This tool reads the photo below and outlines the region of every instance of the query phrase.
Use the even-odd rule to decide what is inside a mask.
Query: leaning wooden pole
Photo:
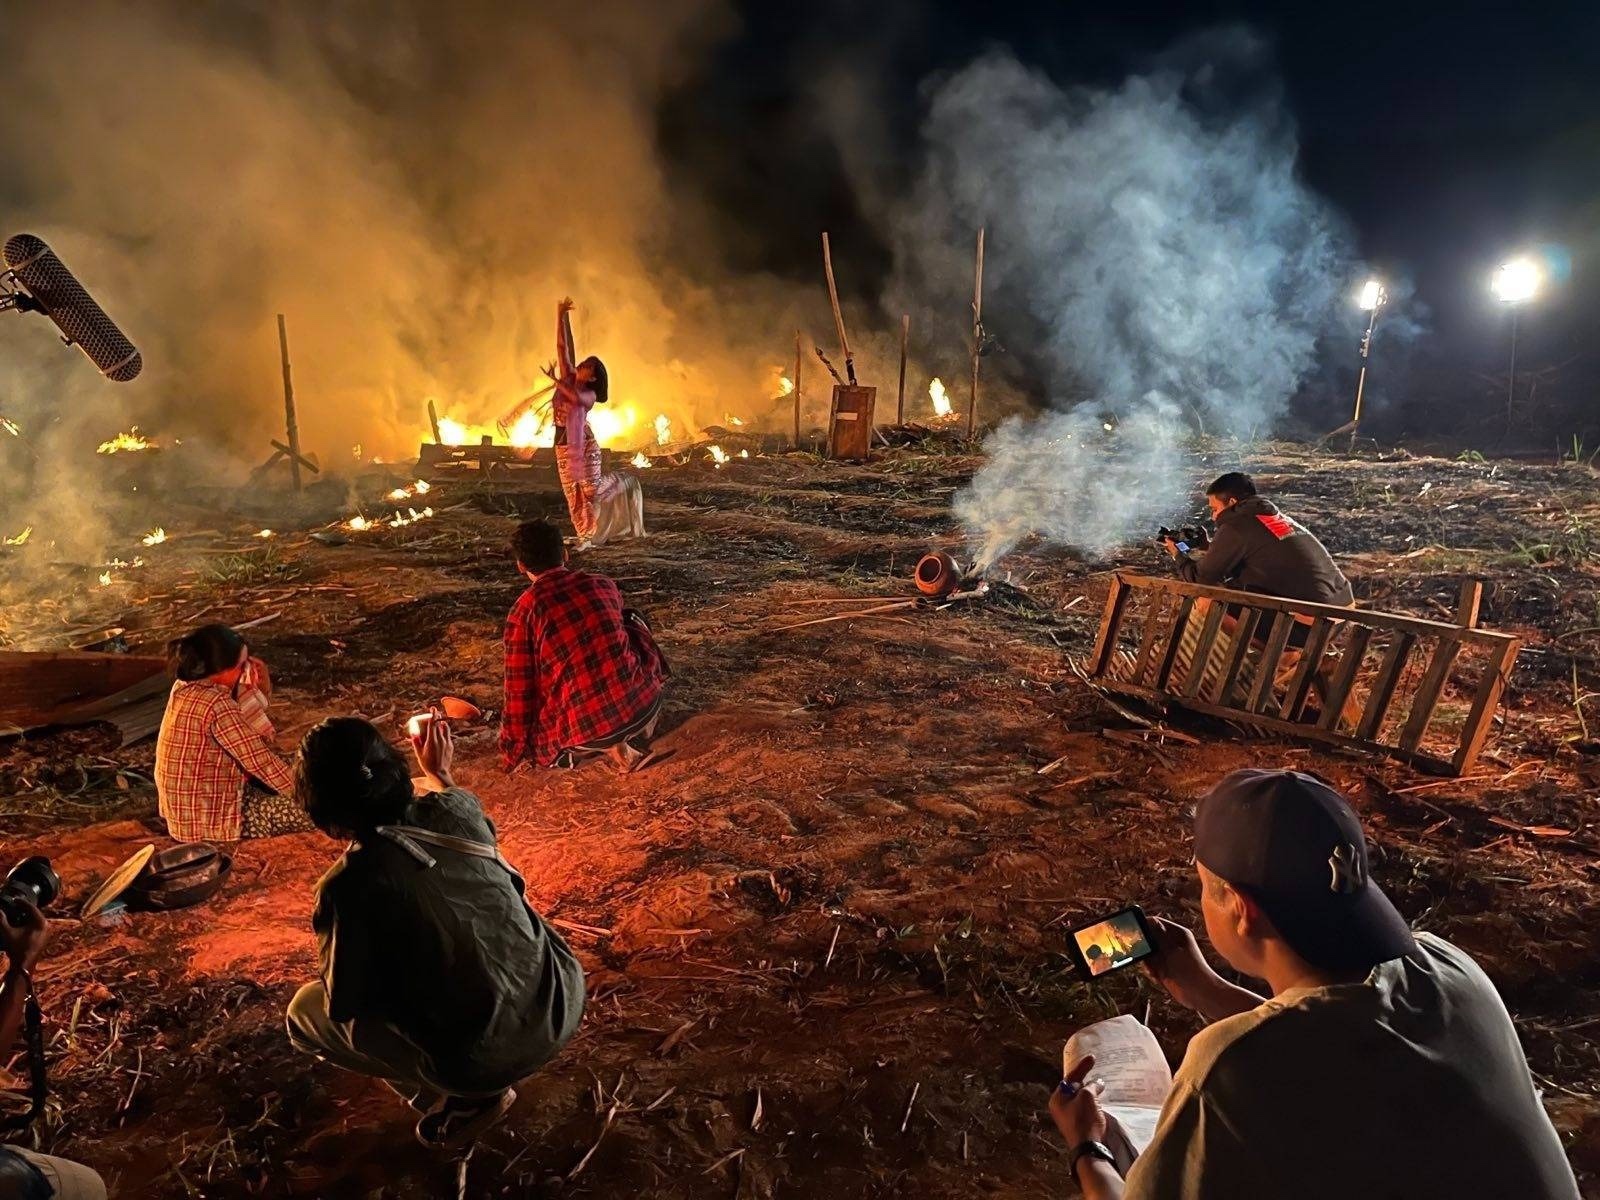
[[[802,400],[801,387],[802,349],[801,332],[797,329],[795,333],[795,362],[793,380],[793,395],[794,449],[799,450],[801,443],[801,422]]]
[[[978,386],[982,336],[981,310],[985,230],[980,228],[977,238],[974,294],[972,306],[973,312],[973,339],[971,365],[971,382],[967,428],[967,437],[970,441],[975,433],[975,425],[978,400]]]
[[[281,312],[277,317],[283,378],[287,441],[289,448],[289,463],[293,488],[297,492],[301,490],[301,474],[300,469],[301,457],[296,408],[293,389],[285,317]]]
[[[427,411],[433,439],[436,445],[442,445],[442,438],[434,399],[430,397],[427,401]]]
[[[822,237],[825,271],[831,305],[841,349],[844,356],[848,383],[853,386],[857,383],[853,363],[853,356],[850,349],[838,297],[831,259],[831,252],[828,232],[823,232]]]
[[[905,421],[905,403],[910,314],[902,314],[902,333],[900,351],[899,374],[897,405],[897,424],[903,425]]]

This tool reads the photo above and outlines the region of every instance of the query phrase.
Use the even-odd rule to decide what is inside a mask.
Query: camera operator
[[[1536,1088],[1510,1016],[1489,978],[1469,955],[1434,935],[1413,932],[1369,874],[1368,847],[1358,818],[1340,792],[1312,775],[1285,770],[1240,770],[1222,779],[1196,806],[1193,847],[1205,929],[1215,951],[1239,974],[1266,982],[1271,998],[1225,981],[1204,960],[1193,935],[1181,926],[1157,920],[1158,952],[1144,963],[1156,983],[1209,1023],[1191,1039],[1148,1146],[1121,1179],[1105,1141],[1109,1124],[1092,1085],[1093,1057],[1076,1063],[1048,1106],[1069,1151],[1069,1166],[1088,1200],[1234,1200],[1274,1197],[1316,1200],[1485,1196],[1538,1200],[1578,1200],[1573,1172]]]
[[[1176,562],[1179,576],[1189,582],[1226,587],[1289,599],[1345,607],[1355,603],[1350,584],[1318,539],[1299,523],[1284,515],[1272,502],[1259,495],[1251,477],[1241,472],[1227,472],[1212,482],[1206,494],[1216,531],[1208,548],[1199,554],[1181,550],[1170,536],[1163,545]]]
[[[406,759],[369,722],[353,717],[327,719],[304,736],[297,769],[296,794],[312,822],[328,836],[351,840],[346,852],[319,882],[312,922],[320,943],[321,979],[301,987],[287,1010],[290,1043],[343,1069],[381,1078],[419,1113],[417,1136],[426,1146],[451,1147],[466,1144],[503,1117],[516,1097],[511,1086],[548,1062],[576,1031],[584,1007],[583,970],[563,940],[525,901],[523,880],[496,849],[494,828],[474,794],[456,785],[452,775],[453,743],[447,723],[436,713],[411,743],[432,791],[415,795]]]
[[[106,1200],[106,1187],[98,1174],[82,1164],[11,1145],[0,1145],[0,1200]],[[0,985],[0,1060],[9,1056],[23,1025],[25,1004],[32,991],[31,973],[49,936],[46,919],[38,908],[25,900],[15,899],[26,913],[26,919],[13,924],[0,909],[0,945],[5,955],[5,973]]]

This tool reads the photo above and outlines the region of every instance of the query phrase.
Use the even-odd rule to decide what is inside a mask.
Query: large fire
[[[670,419],[664,414],[660,414],[654,420],[654,428],[658,445],[667,445],[671,440],[672,436]]]
[[[129,432],[117,434],[114,438],[101,443],[97,449],[97,453],[104,454],[148,450],[154,444],[138,433],[138,426],[132,426]]]
[[[537,407],[524,412],[509,430],[503,432],[495,427],[462,422],[450,417],[440,417],[438,423],[440,444],[458,446],[477,444],[486,438],[520,448],[546,448],[555,445],[555,425],[548,407]],[[588,414],[588,424],[599,444],[607,448],[639,440],[632,436],[638,424],[638,412],[633,405],[624,404],[617,406],[594,406]],[[657,418],[658,432],[664,418]]]

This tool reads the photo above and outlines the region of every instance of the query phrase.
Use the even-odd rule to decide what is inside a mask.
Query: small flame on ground
[[[945,386],[939,378],[935,377],[929,384],[929,395],[936,416],[946,417],[951,415],[951,403],[947,394]]]
[[[347,528],[357,532],[364,531],[370,528],[372,524],[370,520],[361,515],[357,515],[349,520],[346,524]]]
[[[353,446],[353,457],[359,461],[362,457],[362,445],[358,443]]]
[[[666,445],[671,439],[671,421],[664,413],[654,418],[654,426],[658,445]]]
[[[736,427],[745,425],[744,420],[730,414],[725,416],[726,423],[730,426]]]
[[[713,444],[708,447],[709,455],[714,461],[718,467],[728,462],[730,457],[719,445]]]
[[[20,546],[26,543],[29,539],[33,531],[33,526],[27,526],[19,533],[12,537],[5,538],[2,544],[14,546]]]
[[[124,451],[141,451],[151,448],[152,443],[138,433],[138,426],[133,426],[128,433],[120,433],[110,440],[101,443],[97,449],[97,453],[108,454]]]
[[[100,585],[105,586],[109,586],[113,580],[111,574],[109,571],[103,572],[98,577]]]
[[[154,546],[163,542],[168,538],[163,528],[158,526],[140,540],[146,546]]]
[[[391,527],[398,528],[406,526],[434,515],[433,510],[429,507],[419,512],[414,508],[407,508],[408,515],[396,512],[388,523]]]
[[[780,376],[779,383],[779,396],[790,396],[794,391],[794,383],[788,376]]]
[[[258,531],[254,536],[263,539],[269,539],[275,536],[274,531],[269,528],[265,528]]]
[[[652,466],[651,460],[641,450],[632,457],[631,463],[635,468],[646,469]]]
[[[418,494],[425,494],[431,490],[431,485],[425,480],[418,479],[413,486],[414,492]]]
[[[748,449],[740,450],[738,457],[744,459],[748,459],[750,456]]]
[[[20,437],[20,430],[18,425],[10,419],[0,415],[0,428],[3,428],[13,436]]]
[[[397,488],[388,493],[388,499],[396,501],[401,501],[410,498],[412,492],[408,489],[402,488]]]

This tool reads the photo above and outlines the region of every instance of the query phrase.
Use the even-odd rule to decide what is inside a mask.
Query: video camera
[[[0,887],[0,913],[11,926],[20,926],[28,920],[27,903],[42,909],[54,901],[60,891],[61,882],[49,859],[41,856],[33,856],[24,860],[11,870]]]
[[[61,881],[48,859],[40,855],[25,859],[12,869],[0,885],[0,914],[12,927],[23,926],[29,919],[28,903],[42,910],[59,896]],[[24,1034],[29,1072],[29,1109],[24,1113],[0,1118],[0,1134],[24,1129],[43,1112],[48,1090],[42,1026],[42,1013],[29,977],[24,979],[28,989],[24,1004]],[[0,1046],[0,1056],[9,1055],[10,1046]]]
[[[1176,544],[1180,552],[1187,552],[1191,550],[1203,550],[1210,545],[1210,535],[1202,525],[1175,528],[1161,527],[1157,539],[1159,545],[1169,540]]]

